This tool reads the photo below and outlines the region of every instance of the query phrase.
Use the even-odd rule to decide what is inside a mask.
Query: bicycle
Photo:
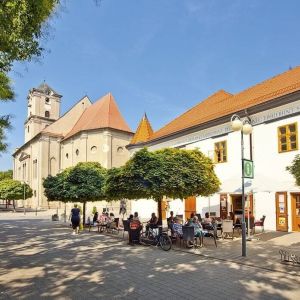
[[[162,232],[160,228],[149,228],[148,232],[146,231],[141,232],[140,239],[140,243],[143,245],[148,246],[152,245],[156,246],[160,246],[162,250],[167,251],[171,250],[172,242],[170,238],[166,232]]]

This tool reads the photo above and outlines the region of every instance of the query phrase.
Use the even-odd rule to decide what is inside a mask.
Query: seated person
[[[158,219],[155,214],[156,213],[152,213],[151,215],[151,219],[147,222],[146,229],[146,233],[147,237],[149,233],[149,228],[153,229],[158,228]]]
[[[115,223],[114,220],[115,220],[114,215],[113,213],[110,213],[107,221],[107,228],[114,228]]]
[[[203,223],[208,224],[212,224],[212,219],[210,217],[208,212],[205,213],[205,218],[203,219]]]
[[[179,218],[175,217],[174,219],[174,223],[172,225],[172,233],[177,237],[182,237],[183,234],[182,229],[182,224],[180,224],[180,222]]]
[[[202,225],[203,229],[210,231],[212,231],[213,230],[215,237],[218,238],[217,235],[217,224],[215,220],[211,218],[210,217],[208,212],[205,213],[205,219],[204,217]]]
[[[129,222],[131,222],[132,221],[134,217],[133,214],[130,214],[127,220]]]
[[[190,216],[190,218],[188,218],[188,219],[185,223],[185,225],[192,226],[193,219],[195,215],[196,214],[192,212]]]
[[[107,227],[108,215],[109,214],[104,212],[99,216],[98,221],[98,225],[100,228],[101,232]]]
[[[200,240],[200,245],[203,245],[203,229],[201,223],[199,221],[197,216],[194,216],[193,218],[192,225],[194,228],[194,236]]]
[[[101,224],[106,224],[107,220],[107,215],[104,211],[98,218],[98,223]]]
[[[174,212],[172,211],[170,213],[170,217],[168,218],[167,219],[168,228],[172,229],[170,228],[172,228],[172,224],[174,223],[175,216],[174,218]]]
[[[133,216],[133,220],[137,220],[140,221],[138,214],[138,212],[135,212]]]
[[[132,244],[133,241],[140,241],[140,233],[142,229],[143,226],[138,217],[135,218],[133,217],[129,224],[129,244]]]

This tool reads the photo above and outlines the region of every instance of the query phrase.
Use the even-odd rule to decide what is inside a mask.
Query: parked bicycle
[[[172,242],[170,238],[166,232],[160,232],[159,228],[155,228],[155,229],[150,228],[148,229],[150,230],[141,232],[140,241],[141,244],[144,245],[149,245],[160,246],[162,250],[167,251],[171,250]]]

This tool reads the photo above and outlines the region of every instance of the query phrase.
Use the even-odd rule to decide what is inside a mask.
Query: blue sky
[[[24,142],[24,123],[27,111],[26,98],[29,89],[37,86],[44,80],[57,91],[63,95],[61,113],[65,112],[79,99],[86,94],[95,101],[108,92],[112,92],[122,113],[132,130],[135,130],[144,112],[146,112],[155,130],[215,92],[220,89],[235,93],[300,64],[300,40],[299,36],[300,20],[299,16],[300,1],[258,0],[247,1],[237,0],[104,0],[97,6],[93,0],[65,0],[57,15],[51,21],[50,37],[43,43],[46,49],[40,61],[20,64],[16,64],[11,74],[17,96],[14,103],[0,103],[0,114],[13,114],[13,129],[6,135],[9,146],[8,152],[0,156],[0,170],[4,170],[12,167],[11,153]]]

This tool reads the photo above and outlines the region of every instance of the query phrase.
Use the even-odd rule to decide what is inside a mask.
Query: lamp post
[[[24,181],[23,184],[23,210],[25,216],[26,214],[25,202],[26,198],[26,181]]]
[[[244,177],[244,134],[249,135],[247,134],[251,134],[252,130],[251,121],[249,117],[246,117],[246,118],[242,120],[237,114],[234,114],[231,118],[231,127],[233,131],[240,131],[241,133],[241,148],[242,170],[242,256],[246,257],[246,233],[245,212],[245,196]]]

